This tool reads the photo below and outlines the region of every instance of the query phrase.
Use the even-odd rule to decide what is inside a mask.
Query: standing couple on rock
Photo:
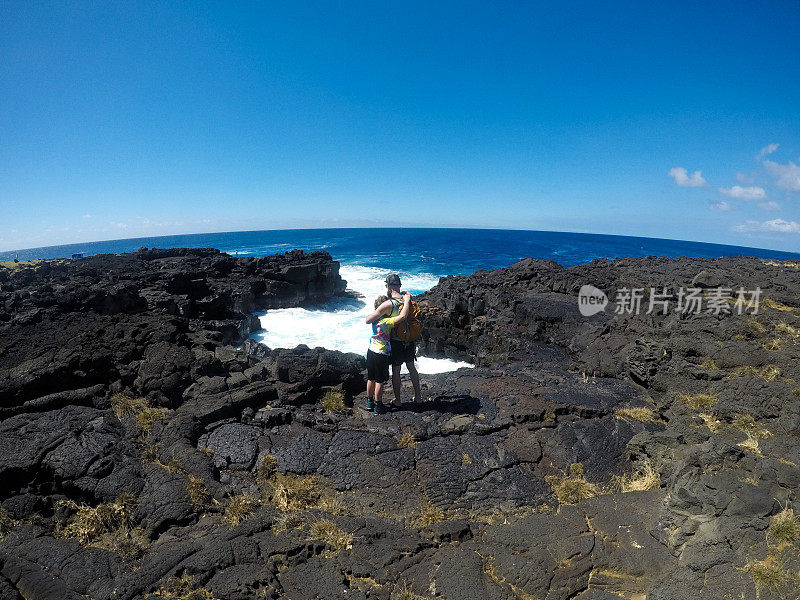
[[[419,310],[408,292],[401,292],[401,279],[396,273],[386,277],[387,294],[379,296],[375,301],[375,311],[366,318],[366,323],[372,324],[372,334],[367,355],[367,409],[379,414],[385,410],[382,400],[384,386],[389,377],[389,364],[392,368],[392,384],[394,395],[393,408],[400,408],[402,404],[401,396],[401,366],[405,364],[411,379],[414,390],[414,404],[421,404],[421,392],[419,375],[415,366],[415,340],[419,335],[420,322],[416,319]]]

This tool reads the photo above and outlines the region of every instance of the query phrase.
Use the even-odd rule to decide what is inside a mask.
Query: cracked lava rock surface
[[[425,328],[419,347],[423,355],[470,360],[477,368],[422,377],[424,403],[381,415],[364,413],[364,358],[318,348],[271,349],[250,340],[258,310],[316,304],[346,293],[337,262],[323,251],[238,259],[211,249],[141,250],[135,253],[0,267],[0,596],[3,600],[266,599],[630,600],[775,598],[800,597],[800,504],[800,381],[797,340],[800,335],[800,272],[796,264],[750,258],[643,258],[600,261],[565,269],[555,263],[528,259],[502,269],[446,278],[420,298]],[[759,314],[616,314],[612,311],[581,317],[576,298],[585,283],[612,294],[617,288],[762,288]]]

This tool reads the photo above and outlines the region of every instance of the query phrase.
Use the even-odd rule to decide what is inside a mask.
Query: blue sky
[[[759,3],[528,2],[378,3],[23,2],[6,0],[0,12],[0,250],[65,243],[164,234],[303,227],[392,225],[504,227],[651,236],[800,250],[800,3],[794,0]]]

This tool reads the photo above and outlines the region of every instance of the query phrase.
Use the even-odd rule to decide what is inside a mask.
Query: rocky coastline
[[[346,293],[337,262],[324,251],[237,259],[213,249],[142,250],[138,252],[0,267],[0,598],[12,600],[161,599],[171,600],[332,599],[565,600],[779,598],[800,596],[800,503],[800,379],[797,341],[800,336],[800,271],[797,264],[743,257],[715,259],[653,257],[594,262],[570,268],[532,259],[465,277],[447,277],[420,298],[426,326],[419,348],[426,355],[470,360],[477,368],[423,377],[424,405],[373,417],[358,410],[365,384],[362,357],[317,348],[271,349],[248,340],[258,310],[318,303]],[[759,311],[614,313],[614,306],[587,318],[578,311],[577,294],[587,283],[612,296],[619,289],[667,290],[664,297],[675,303],[679,288],[698,290],[707,301],[718,288],[761,290]]]

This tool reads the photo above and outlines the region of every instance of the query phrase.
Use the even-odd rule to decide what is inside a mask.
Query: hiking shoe
[[[375,402],[374,413],[375,415],[385,414],[387,411],[386,406],[381,402],[377,402],[376,404]]]
[[[374,400],[371,398],[367,400],[365,407],[367,411],[374,411],[375,409],[375,404]]]

